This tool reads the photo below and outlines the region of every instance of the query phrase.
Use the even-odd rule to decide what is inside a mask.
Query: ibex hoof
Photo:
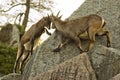
[[[85,51],[81,51],[81,53],[88,52],[88,50],[83,50]]]
[[[87,50],[81,50],[81,53],[90,51],[86,49]]]
[[[60,50],[60,48],[57,48],[52,51],[53,52],[59,52]]]

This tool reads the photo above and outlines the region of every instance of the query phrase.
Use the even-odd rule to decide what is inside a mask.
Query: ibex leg
[[[107,47],[110,47],[111,45],[110,35],[109,31],[104,28],[100,29],[97,33],[97,35],[105,35],[107,38]]]
[[[89,51],[94,47],[95,39],[96,30],[92,30],[92,28],[89,28],[88,35],[89,33],[90,43],[87,51]]]
[[[21,42],[18,47],[18,50],[16,60],[14,66],[13,72],[16,73],[19,62],[22,55],[23,55],[24,47],[25,46],[21,45]]]
[[[57,48],[53,50],[53,52],[57,52],[61,50],[60,49],[66,45],[66,44],[70,42],[70,39],[66,38],[67,37],[62,36],[62,41]]]
[[[30,42],[31,44],[31,56],[33,54],[33,50],[34,44],[34,38],[32,38]]]
[[[21,75],[23,72],[23,70],[22,69],[25,62],[28,58],[29,56],[29,52],[31,51],[25,50],[24,49],[24,53],[21,57],[19,68]]]
[[[109,31],[105,31],[107,39],[107,47],[111,47],[111,44],[110,35]]]
[[[81,41],[79,37],[75,37],[74,39],[78,47],[78,49],[82,52],[84,52],[81,45]]]

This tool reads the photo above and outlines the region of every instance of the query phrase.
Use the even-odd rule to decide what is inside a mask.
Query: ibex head
[[[47,17],[43,17],[44,23],[46,23],[45,27],[46,26],[49,30],[50,29],[51,19],[49,15]]]
[[[60,20],[62,16],[63,15],[59,16],[60,10],[55,17],[55,15],[53,15],[53,12],[51,16],[50,16],[52,23],[52,27],[53,29],[56,28],[55,23],[54,25],[54,21],[59,20]]]

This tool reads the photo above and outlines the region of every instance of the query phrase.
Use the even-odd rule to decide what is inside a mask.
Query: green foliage
[[[22,35],[24,32],[23,26],[19,25],[20,24],[15,24],[17,28],[19,31],[19,35]]]
[[[17,47],[8,47],[8,45],[4,44],[0,44],[0,72],[3,74],[7,74],[12,72],[13,70],[13,68],[16,56],[17,51]]]

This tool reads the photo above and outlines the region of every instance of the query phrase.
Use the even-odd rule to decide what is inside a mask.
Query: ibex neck
[[[45,21],[41,20],[36,23],[36,27],[40,27],[42,30],[44,27],[44,25],[45,27],[47,23]]]
[[[55,22],[56,27],[59,31],[60,30],[64,29],[64,25],[65,27],[66,22],[59,19],[58,18]]]

